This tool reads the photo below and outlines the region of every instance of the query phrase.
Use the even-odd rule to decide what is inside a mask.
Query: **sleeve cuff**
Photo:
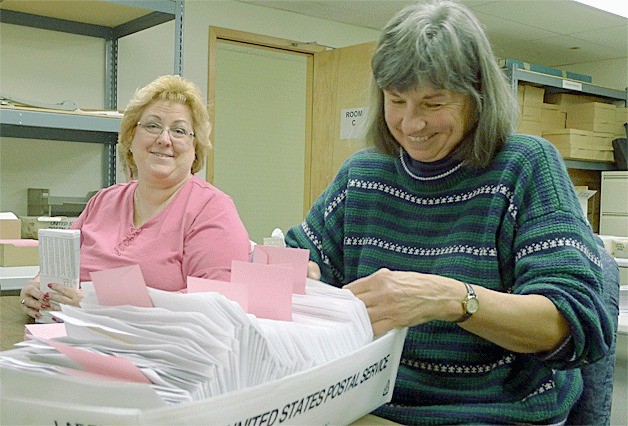
[[[575,360],[575,349],[572,335],[570,334],[554,349],[548,352],[542,353],[538,355],[542,361],[562,361],[564,360],[570,362]]]

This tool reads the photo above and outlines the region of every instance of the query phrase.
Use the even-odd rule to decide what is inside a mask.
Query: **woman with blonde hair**
[[[185,290],[188,276],[229,281],[232,260],[249,260],[250,240],[231,198],[194,174],[202,168],[209,146],[210,121],[199,90],[193,83],[178,76],[168,75],[160,77],[136,92],[124,113],[119,134],[119,149],[121,163],[131,179],[128,183],[114,185],[95,194],[71,228],[81,230],[81,246],[80,251],[81,281],[90,281],[90,272],[136,264],[140,267],[148,286],[169,291]],[[34,318],[40,317],[40,309],[58,309],[59,303],[78,305],[82,297],[81,291],[57,284],[51,284],[51,292],[42,292],[36,278],[21,291],[21,303],[25,311]]]

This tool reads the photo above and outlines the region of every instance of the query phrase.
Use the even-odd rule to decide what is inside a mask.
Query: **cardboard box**
[[[542,136],[542,125],[541,121],[528,120],[524,118],[519,118],[517,125],[517,132],[522,134],[535,135]]]
[[[558,148],[559,151],[564,158],[567,159],[579,160],[597,162],[606,162],[610,163],[614,162],[614,155],[613,151],[604,151],[587,149],[571,148]]]
[[[597,102],[591,102],[589,103],[575,104],[567,106],[567,116],[566,127],[606,133],[614,133],[616,121],[616,108],[614,105]]]
[[[14,213],[8,212],[0,212],[0,239],[6,239],[11,240],[16,239],[20,239],[21,235],[21,226],[20,221]]]
[[[612,142],[615,138],[615,135],[609,133],[605,133],[593,132],[593,142],[592,149],[607,150],[609,151],[613,150]]]
[[[542,131],[547,131],[557,129],[564,129],[566,122],[566,113],[559,110],[558,105],[548,104],[543,104],[541,120],[542,126]]]
[[[521,113],[522,118],[528,120],[541,122],[544,110],[541,103],[536,106],[532,106],[525,104],[523,105]]]
[[[396,329],[377,339],[358,351],[326,364],[268,383],[204,400],[165,406],[155,399],[156,393],[148,386],[134,383],[106,382],[14,370],[0,366],[0,406],[3,424],[81,424],[86,425],[107,424],[142,425],[203,424],[241,425],[326,424],[350,424],[391,399],[399,363],[407,329]]]
[[[548,104],[552,104],[557,105],[560,111],[566,112],[568,105],[585,103],[594,102],[599,102],[600,98],[594,96],[588,95],[568,93],[549,93],[544,95],[544,102]]]
[[[625,124],[628,123],[628,107],[617,107],[616,112],[616,123],[615,130],[613,133],[615,136],[615,138],[626,138],[628,137],[626,128]]]
[[[0,240],[0,266],[3,267],[28,266],[34,266],[39,265],[38,245],[36,240],[28,239],[16,239],[12,240]]]
[[[76,217],[54,216],[56,217],[36,216],[20,216],[21,224],[21,238],[38,239],[38,233],[39,229],[69,229],[72,224],[76,219]]]
[[[567,114],[566,127],[569,128],[584,130],[600,133],[615,134],[617,127],[616,123],[610,123],[595,121],[579,121],[576,119],[569,119],[569,114]]]
[[[594,133],[590,131],[569,128],[567,129],[557,129],[543,132],[542,136],[554,145],[558,147],[570,147],[582,149],[591,149],[594,142]]]
[[[564,129],[562,130],[555,130],[543,132],[542,136],[552,143],[558,150],[564,158],[589,161],[614,162],[614,155],[612,149],[597,149],[596,144],[596,138],[594,133],[589,131],[576,129]]]
[[[541,108],[543,103],[543,97],[545,93],[545,89],[541,87],[532,86],[531,84],[520,84],[517,87],[517,94],[519,101],[520,99],[519,105],[525,107],[527,106]],[[519,91],[522,91],[520,96]]]

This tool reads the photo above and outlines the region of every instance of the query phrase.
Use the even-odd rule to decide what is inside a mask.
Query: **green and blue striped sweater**
[[[581,393],[582,381],[579,370],[573,368],[603,357],[613,339],[611,319],[600,299],[602,273],[599,252],[591,230],[583,214],[561,157],[548,141],[532,136],[512,135],[490,166],[480,171],[468,169],[448,159],[433,163],[416,163],[401,150],[397,159],[369,149],[356,153],[344,163],[334,180],[315,203],[302,224],[291,229],[286,236],[287,245],[310,249],[311,259],[321,266],[322,280],[339,287],[383,268],[441,275],[494,290],[519,294],[541,294],[551,299],[570,323],[574,349],[567,359],[546,360],[539,356],[512,353],[464,330],[453,323],[436,321],[409,328],[392,401],[374,413],[404,424],[424,424],[550,422],[563,420]]]

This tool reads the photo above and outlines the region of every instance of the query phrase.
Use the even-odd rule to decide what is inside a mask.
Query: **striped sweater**
[[[302,224],[291,229],[285,238],[289,246],[309,248],[312,260],[321,266],[322,280],[338,287],[383,268],[441,275],[494,290],[519,294],[541,294],[551,299],[570,324],[574,347],[567,359],[546,360],[539,356],[513,353],[464,330],[451,322],[435,321],[409,328],[391,403],[379,408],[374,414],[405,424],[552,422],[564,419],[582,391],[582,379],[576,367],[599,358],[608,350],[613,339],[611,319],[599,296],[602,275],[599,252],[591,230],[583,214],[563,162],[556,150],[542,138],[514,134],[489,167],[480,171],[470,170],[448,159],[432,163],[417,163],[401,150],[397,159],[368,149],[357,153],[344,163],[334,180],[315,203]]]

